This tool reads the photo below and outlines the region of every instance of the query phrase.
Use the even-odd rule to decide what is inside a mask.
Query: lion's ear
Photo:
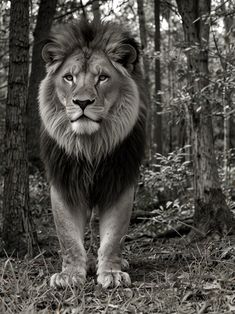
[[[42,50],[42,57],[46,64],[47,63],[52,63],[53,61],[52,46],[52,44],[48,43],[46,44],[45,44]]]
[[[132,45],[128,44],[121,44],[120,46],[112,47],[108,47],[107,52],[110,58],[115,61],[122,64],[123,66],[128,68],[130,66],[134,64],[138,57],[138,51]]]
[[[58,61],[63,57],[60,53],[59,49],[52,43],[49,43],[45,44],[42,50],[42,57],[46,64],[52,64],[53,62]]]
[[[132,64],[136,61],[138,54],[137,56],[137,52],[136,49],[132,46],[128,44],[124,44],[121,46],[122,54],[123,52],[123,57],[125,61],[126,64]]]

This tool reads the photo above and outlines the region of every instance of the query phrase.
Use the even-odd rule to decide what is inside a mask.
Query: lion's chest
[[[73,185],[67,190],[68,196],[74,204],[75,203],[84,200],[91,208],[97,205],[102,206],[111,205],[112,201],[117,198],[121,191],[123,187],[125,179],[120,173],[123,171],[120,167],[120,164],[113,165],[114,160],[107,158],[94,166],[91,165],[85,161],[81,160],[76,161],[74,165],[71,170],[71,174]],[[72,199],[72,195],[75,195],[75,199]],[[73,193],[69,192],[73,188]]]
[[[86,204],[91,208],[95,206],[104,207],[111,206],[125,189],[133,183],[134,178],[137,174],[139,165],[136,164],[135,175],[131,174],[131,169],[128,171],[125,165],[126,153],[121,154],[123,155],[111,155],[98,162],[95,161],[93,165],[82,159],[69,158],[61,155],[61,159],[58,163],[57,171],[55,170],[52,181],[52,183],[59,188],[66,201],[74,206],[77,204],[82,202]],[[63,165],[62,167],[58,165]]]
[[[43,133],[42,140],[42,155],[46,168],[49,181],[53,185],[60,191],[62,196],[69,205],[76,206],[82,202],[91,207],[97,206],[101,208],[110,206],[116,202],[116,201],[126,189],[135,183],[137,179],[141,162],[144,155],[144,141],[145,135],[143,126],[139,123],[135,127],[128,137],[110,154],[98,160],[94,160],[92,164],[82,158],[75,156],[70,156],[46,132]]]

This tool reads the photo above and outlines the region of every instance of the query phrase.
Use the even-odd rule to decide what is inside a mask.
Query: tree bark
[[[139,26],[140,36],[142,55],[143,67],[142,65],[143,71],[144,80],[146,87],[146,95],[149,106],[148,107],[147,121],[146,125],[147,141],[147,145],[146,151],[147,159],[150,161],[152,158],[152,153],[151,149],[152,147],[152,140],[151,136],[152,132],[152,114],[150,88],[149,67],[149,63],[148,58],[145,51],[147,48],[147,36],[146,25],[144,9],[144,0],[137,0],[138,10]]]
[[[147,36],[146,25],[144,9],[144,5],[143,1],[145,0],[137,0],[138,10],[139,26],[140,36],[141,46],[141,50],[144,52],[147,47]],[[144,79],[148,88],[150,88],[149,68],[149,64],[148,59],[144,53],[143,54],[143,69]]]
[[[40,3],[37,19],[37,21],[34,32],[34,41],[32,55],[32,65],[30,78],[29,83],[29,88],[27,106],[27,114],[28,118],[27,127],[28,144],[29,154],[29,159],[33,166],[41,166],[40,157],[40,121],[38,111],[38,103],[37,99],[38,95],[38,89],[40,81],[44,78],[45,74],[45,67],[41,55],[42,48],[48,36],[53,20],[56,10],[57,0],[41,0]]]
[[[230,157],[231,159],[230,152],[230,140],[232,133],[232,129],[234,129],[234,123],[231,117],[230,112],[233,107],[233,97],[234,91],[231,87],[227,87],[226,80],[226,75],[229,71],[229,67],[234,66],[234,58],[230,58],[234,55],[234,50],[235,40],[233,34],[233,27],[235,20],[234,16],[226,14],[232,9],[233,5],[232,0],[227,3],[221,1],[221,10],[223,11],[224,17],[225,35],[224,33],[225,51],[225,56],[221,56],[219,51],[220,62],[224,72],[225,72],[224,77],[224,85],[222,93],[223,101],[224,130],[224,168],[225,184],[227,184],[229,180],[229,173]]]
[[[31,256],[34,241],[35,241],[32,229],[32,223],[29,208],[29,192],[28,169],[28,162],[26,138],[26,107],[28,79],[29,51],[29,0],[12,0],[10,12],[9,57],[8,90],[6,110],[5,153],[5,166],[3,204],[3,240],[5,250],[10,254],[13,252],[28,252]]]
[[[161,112],[161,76],[160,59],[158,56],[155,60],[155,86],[156,100],[156,104],[154,107],[154,141],[155,147],[154,152],[161,153],[162,153],[162,116],[158,114]],[[155,0],[154,3],[155,28],[155,51],[156,53],[160,53],[160,0]]]
[[[101,18],[99,4],[99,0],[93,0],[92,3],[92,10],[94,18],[94,21],[98,23],[100,22]]]
[[[209,23],[207,23],[210,12],[211,0],[177,0],[178,8],[183,21],[183,26],[186,44],[189,79],[188,83],[191,102],[189,109],[191,132],[191,139],[193,158],[194,182],[194,201],[195,205],[194,224],[196,228],[200,230],[200,233],[206,235],[210,233],[227,233],[232,229],[234,232],[234,219],[231,212],[226,204],[225,198],[222,192],[216,162],[213,139],[213,133],[211,111],[211,106],[209,101],[208,80],[209,73],[208,66]]]

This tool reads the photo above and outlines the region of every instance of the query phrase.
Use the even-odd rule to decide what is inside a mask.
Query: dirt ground
[[[47,242],[43,240],[45,245],[41,245],[41,253],[33,259],[28,261],[27,257],[23,260],[8,257],[1,260],[0,276],[1,280],[0,295],[0,313],[46,314],[53,313],[73,314],[88,313],[172,313],[199,313],[235,313],[235,239],[230,237],[220,240],[200,244],[189,245],[185,238],[157,239],[142,237],[135,239],[129,239],[126,243],[124,255],[129,261],[130,265],[129,272],[132,279],[132,285],[128,288],[120,288],[103,290],[96,283],[95,274],[89,274],[86,285],[80,289],[54,290],[49,287],[49,279],[51,274],[60,269],[60,258],[58,252],[58,244],[52,227],[51,232],[46,236]],[[130,226],[130,234],[135,231],[134,226]]]
[[[157,237],[144,232],[140,232],[140,223],[131,224],[123,254],[130,264],[129,273],[133,282],[129,288],[119,288],[104,290],[96,283],[95,273],[90,273],[84,286],[77,289],[71,287],[64,290],[54,290],[49,287],[50,276],[56,271],[60,271],[61,263],[58,242],[55,231],[47,191],[47,186],[36,178],[31,179],[31,190],[32,202],[31,206],[35,211],[37,230],[39,241],[39,253],[32,260],[26,257],[22,259],[5,256],[0,259],[0,314],[47,314],[54,313],[59,314],[104,313],[130,313],[193,314],[212,313],[216,314],[229,313],[235,313],[235,237],[216,238],[197,243],[189,243],[186,235],[170,237]],[[87,231],[86,240],[86,245],[89,246],[90,235]]]

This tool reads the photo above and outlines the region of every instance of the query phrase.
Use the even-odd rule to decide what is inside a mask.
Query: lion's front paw
[[[54,288],[64,288],[70,286],[74,287],[78,287],[84,285],[85,281],[85,276],[80,273],[77,271],[70,272],[68,271],[63,271],[60,273],[56,273],[51,276],[50,282],[50,286]]]
[[[131,283],[131,281],[128,273],[120,271],[106,271],[99,274],[97,280],[98,284],[102,284],[100,285],[104,288],[108,288],[122,286],[126,287],[130,285]]]

